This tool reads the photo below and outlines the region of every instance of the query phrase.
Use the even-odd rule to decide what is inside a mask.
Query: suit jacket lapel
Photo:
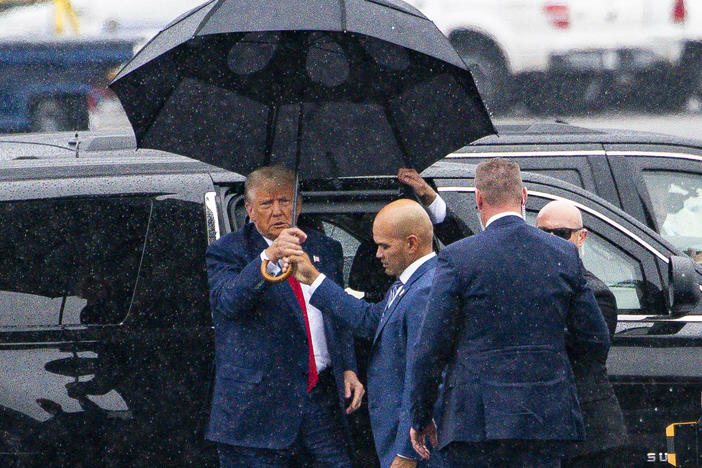
[[[388,309],[384,311],[374,337],[373,344],[375,344],[383,329],[388,322],[390,317],[391,317],[398,307],[403,298],[411,287],[413,283],[417,281],[426,271],[436,266],[437,260],[435,256],[426,261],[417,269],[403,286],[400,291],[400,292]]]

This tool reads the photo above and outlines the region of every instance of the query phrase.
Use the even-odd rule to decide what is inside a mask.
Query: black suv
[[[242,176],[173,154],[149,150],[134,151],[132,139],[121,135],[48,135],[0,138],[0,259],[0,463],[4,466],[118,466],[217,465],[215,450],[202,436],[209,409],[208,399],[213,355],[213,329],[208,303],[204,253],[210,241],[245,224]],[[585,264],[614,290],[620,314],[618,331],[608,364],[632,434],[633,451],[625,456],[626,464],[665,459],[665,425],[699,416],[702,370],[697,364],[702,355],[702,309],[698,302],[702,270],[671,244],[624,212],[586,191],[556,179],[525,173],[524,180],[531,193],[527,207],[530,218],[549,200],[567,197],[583,209],[585,225],[592,233],[585,250]],[[346,285],[373,298],[380,297],[387,282],[372,256],[371,225],[374,214],[387,202],[406,195],[394,177],[310,181],[303,186],[304,205],[300,225],[320,230],[341,241],[344,250]],[[437,229],[437,245],[448,243],[479,230],[474,204],[472,166],[448,160],[425,171],[457,216]],[[363,414],[351,421],[358,442],[359,467],[376,463]],[[364,346],[358,345],[362,364]]]
[[[474,164],[493,157],[508,157],[517,162],[525,170],[555,177],[581,187],[602,197],[659,233],[698,262],[702,262],[702,141],[644,132],[616,130],[596,130],[555,123],[538,123],[529,125],[507,125],[498,127],[498,135],[484,138],[448,156],[452,160]]]

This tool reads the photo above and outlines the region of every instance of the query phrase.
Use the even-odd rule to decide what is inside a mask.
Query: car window
[[[143,327],[190,327],[198,325],[211,326],[211,315],[209,306],[205,254],[208,243],[206,217],[201,203],[166,197],[157,197],[153,199],[149,231],[139,272],[139,279],[129,317],[132,322],[136,321]]]
[[[644,314],[648,315],[665,313],[662,309],[660,279],[653,274],[649,277],[643,272],[656,270],[656,259],[654,255],[627,234],[592,214],[584,211],[583,216],[584,226],[589,230],[590,235],[583,249],[583,264],[609,287],[615,295],[619,314]],[[458,190],[447,187],[439,187],[441,195],[454,212],[460,214],[471,228],[476,231],[480,229],[473,189],[470,183]],[[530,192],[526,214],[528,223],[534,226],[537,213],[548,202],[561,197],[544,193]]]
[[[137,278],[151,210],[151,199],[138,197],[110,198],[87,198],[16,201],[0,203],[0,217],[3,227],[3,234],[0,238],[0,251],[3,267],[0,271],[0,327],[53,326],[79,324],[110,324],[122,322],[128,313]]]
[[[348,284],[349,276],[353,259],[361,243],[361,241],[345,230],[338,226],[327,221],[322,221],[323,232],[328,236],[340,242],[342,248],[344,261],[343,272],[344,284]]]
[[[642,173],[652,203],[654,214],[662,236],[689,255],[698,263],[702,263],[702,175],[698,174],[655,170],[647,170]]]
[[[591,215],[583,214],[583,225],[590,232],[581,252],[584,266],[607,285],[614,295],[619,313],[634,313],[641,312],[646,313],[642,306],[644,294],[644,278],[640,260],[608,240],[597,232],[596,224]],[[530,225],[535,225],[538,210],[551,200],[531,195],[528,202],[527,220]]]

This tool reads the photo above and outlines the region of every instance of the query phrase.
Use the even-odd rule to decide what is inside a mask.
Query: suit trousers
[[[295,441],[291,446],[280,450],[217,444],[221,468],[291,467],[340,468],[351,468],[351,462],[348,453],[345,435],[332,369],[326,369],[320,373],[318,385],[305,397],[303,409],[303,419]]]
[[[452,442],[440,451],[440,455],[443,465],[447,468],[492,468],[496,467],[511,468],[561,468],[560,458],[562,454],[560,442],[529,440],[497,440],[482,442]]]

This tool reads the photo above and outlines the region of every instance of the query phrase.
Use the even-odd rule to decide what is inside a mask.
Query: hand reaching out
[[[436,191],[419,175],[415,169],[404,168],[400,168],[398,172],[398,179],[403,183],[411,187],[425,206],[429,206],[434,201],[438,195]]]

